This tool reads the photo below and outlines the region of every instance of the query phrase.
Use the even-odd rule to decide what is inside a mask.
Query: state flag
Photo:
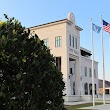
[[[98,33],[100,33],[101,27],[98,26],[93,23],[92,24],[92,30]]]

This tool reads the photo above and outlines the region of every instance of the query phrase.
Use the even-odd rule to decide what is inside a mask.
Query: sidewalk
[[[87,107],[83,107],[78,109],[86,109],[99,110],[110,110],[110,104],[106,104],[105,106],[103,105],[98,105],[94,107],[93,106]]]
[[[94,101],[78,101],[76,102],[64,102],[64,105],[76,105],[81,104],[92,103]],[[103,104],[103,98],[101,97],[99,98],[95,98],[95,102],[102,102]],[[110,103],[110,97],[106,97],[105,102],[106,103]]]
[[[79,101],[77,102],[64,102],[64,105],[77,105],[81,104],[92,103],[92,101]]]

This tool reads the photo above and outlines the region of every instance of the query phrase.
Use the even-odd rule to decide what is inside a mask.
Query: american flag
[[[103,20],[103,30],[110,33],[110,24]]]

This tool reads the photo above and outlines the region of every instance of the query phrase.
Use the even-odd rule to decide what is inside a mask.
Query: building
[[[81,77],[80,81],[81,85],[80,84],[81,90],[84,92],[80,95],[92,95],[92,63],[91,59],[90,55],[91,57],[91,52],[90,51],[83,48],[79,49],[81,50],[81,57],[80,55],[81,59],[81,72],[80,77]],[[98,62],[94,61],[94,76],[95,90],[95,94],[98,94]]]
[[[110,82],[105,80],[105,94],[110,94]],[[99,80],[99,86],[98,90],[100,95],[103,95],[103,80],[99,79],[98,82]]]
[[[81,96],[86,95],[90,95],[92,94],[91,90],[92,82],[92,74],[91,70],[92,64],[91,57],[91,53],[89,50],[85,49],[80,46],[80,32],[83,29],[76,25],[75,20],[74,14],[73,13],[69,13],[67,18],[65,19],[60,20],[44,24],[32,27],[30,27],[31,32],[33,32],[37,34],[41,40],[44,40],[44,44],[48,47],[50,48],[51,52],[56,58],[56,65],[58,68],[63,74],[63,78],[65,83],[66,89],[64,92],[65,95],[66,93],[65,100],[68,101],[75,101],[80,100],[79,98],[80,94]],[[95,60],[94,62],[95,66],[94,70],[95,74],[95,84],[96,92],[97,94],[98,86],[98,64]],[[77,97],[73,99],[73,97]]]

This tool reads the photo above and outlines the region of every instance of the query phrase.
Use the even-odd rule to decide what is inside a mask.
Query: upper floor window
[[[69,44],[71,47],[71,35],[69,35]]]
[[[77,38],[75,38],[75,47],[77,50]]]
[[[89,77],[92,77],[91,67],[90,69],[89,67]]]
[[[55,37],[55,47],[61,47],[61,36],[57,36],[59,37]]]
[[[84,67],[84,71],[86,77],[87,75],[87,67]]]
[[[96,78],[96,72],[94,68],[94,78]]]
[[[76,37],[71,35],[69,35],[69,46],[71,46],[76,49],[78,48],[78,41]]]
[[[72,68],[70,68],[70,74],[73,74]]]
[[[48,39],[44,39],[43,42],[44,40],[44,45],[48,47]]]
[[[74,49],[74,36],[72,36],[72,41],[73,47]]]

